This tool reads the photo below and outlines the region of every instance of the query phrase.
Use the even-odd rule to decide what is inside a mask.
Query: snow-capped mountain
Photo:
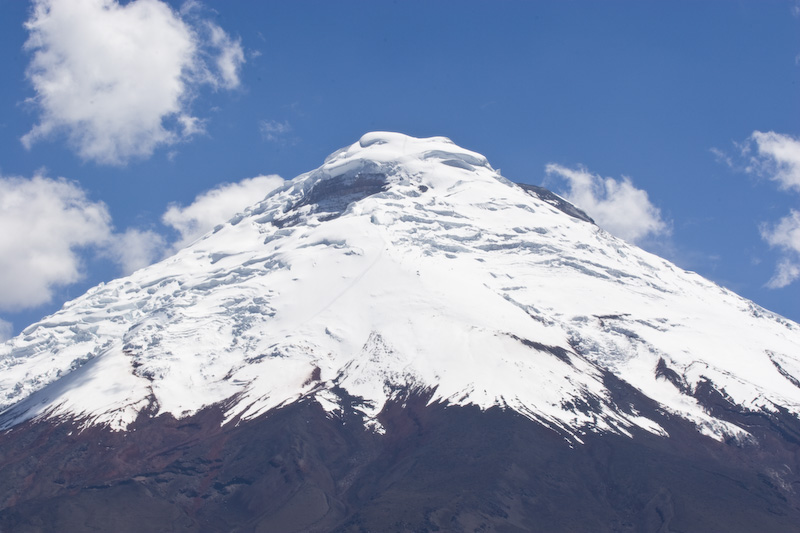
[[[654,400],[664,411],[691,420],[704,435],[748,439],[747,429],[714,417],[693,395],[703,382],[746,409],[800,413],[800,327],[708,281],[611,236],[557,197],[506,180],[480,155],[461,148],[444,138],[417,139],[398,134],[372,133],[330,156],[320,168],[294,179],[262,201],[167,260],[89,291],[0,348],[0,395],[4,428],[36,416],[60,417],[125,429],[143,409],[182,418],[214,403],[226,402],[226,421],[243,420],[309,396],[330,412],[340,408],[334,386],[363,399],[362,410],[380,432],[377,416],[388,399],[409,389],[435,389],[430,401],[508,408],[579,439],[585,431],[626,432],[634,426],[662,435],[665,429],[630,406],[616,404],[602,377],[608,371]]]
[[[579,209],[543,188],[512,183],[492,168],[484,157],[441,137],[418,139],[395,133],[369,133],[166,260],[91,290],[0,347],[0,531],[89,530],[143,531],[797,531],[800,525],[800,327],[698,276],[608,234]]]

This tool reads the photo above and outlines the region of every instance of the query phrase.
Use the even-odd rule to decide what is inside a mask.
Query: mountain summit
[[[0,472],[19,472],[0,488],[0,524],[33,526],[26,506],[54,500],[66,509],[47,523],[53,526],[80,519],[75,497],[88,506],[94,489],[152,500],[161,479],[183,491],[157,512],[182,525],[160,530],[406,530],[536,530],[570,522],[579,530],[601,522],[610,531],[671,531],[724,524],[798,524],[800,479],[800,326],[603,231],[584,212],[543,188],[511,183],[481,156],[440,137],[421,139],[378,131],[330,155],[319,169],[299,176],[172,257],[128,276],[94,288],[0,347],[0,427],[6,430]],[[494,512],[449,489],[435,461],[419,472],[414,466],[453,449],[462,455],[462,469],[509,454],[497,478],[479,477]],[[228,461],[197,474],[173,468],[188,456],[212,462],[243,432],[259,432],[262,452],[237,448],[243,472],[280,463],[280,483],[267,474],[223,476]],[[576,502],[606,475],[616,484],[587,505],[590,522],[558,513],[537,476],[565,469],[575,487],[551,492]],[[73,479],[46,480],[47,472],[60,472],[83,434],[112,443],[83,469],[72,464]],[[38,439],[42,452],[63,462],[38,476],[23,468],[8,447]],[[724,491],[708,509],[728,516],[718,523],[691,509],[692,491],[705,484]],[[428,476],[429,503],[417,502],[414,483],[396,493],[411,474]],[[281,505],[256,510],[257,503],[282,483],[291,489]],[[241,518],[223,516],[208,529],[203,521],[234,499],[240,507]],[[623,450],[644,464],[619,466],[614,450]],[[136,442],[137,435],[156,435],[170,446]],[[731,474],[727,460],[752,457]],[[679,483],[664,468],[689,472]],[[469,494],[471,480],[453,473]],[[42,437],[61,430],[59,444]],[[32,478],[53,486],[32,489]],[[742,508],[748,494],[761,499]]]

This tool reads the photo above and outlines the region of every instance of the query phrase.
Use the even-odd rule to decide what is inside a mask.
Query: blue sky
[[[0,338],[17,332],[93,286],[160,258],[242,207],[256,201],[279,182],[319,166],[328,154],[373,130],[398,131],[419,137],[441,135],[483,155],[510,180],[544,185],[575,201],[610,231],[709,278],[793,320],[800,320],[800,4],[794,1],[546,2],[311,2],[47,0],[0,0],[0,65],[0,233]]]

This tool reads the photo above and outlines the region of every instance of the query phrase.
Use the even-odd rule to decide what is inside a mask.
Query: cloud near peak
[[[38,122],[21,140],[28,149],[38,141],[58,135],[66,135],[70,144],[83,159],[103,164],[121,165],[132,159],[150,156],[157,147],[183,141],[202,130],[202,122],[191,114],[190,105],[198,87],[208,85],[215,89],[231,89],[239,86],[239,70],[245,59],[241,44],[229,36],[218,25],[194,15],[195,9],[176,12],[162,0],[134,0],[123,5],[116,0],[34,0],[32,14],[25,26],[30,34],[24,48],[33,55],[26,73],[36,95],[29,100],[38,112]]]
[[[177,231],[180,237],[173,246],[173,250],[183,248],[219,224],[224,222],[251,205],[261,200],[271,191],[284,184],[284,180],[276,174],[245,179],[235,183],[224,183],[198,195],[190,205],[184,207],[178,204],[171,204],[162,217],[162,223]]]
[[[597,222],[600,226],[616,236],[633,243],[640,243],[646,238],[669,233],[669,225],[663,220],[660,210],[651,203],[646,191],[636,188],[628,177],[623,177],[621,181],[591,173],[584,166],[573,169],[552,163],[546,165],[546,176],[559,178],[566,182],[567,189],[558,193],[583,210]]]

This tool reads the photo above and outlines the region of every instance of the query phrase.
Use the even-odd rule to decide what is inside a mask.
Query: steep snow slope
[[[460,148],[445,138],[417,139],[393,133],[372,133],[330,156],[320,168],[297,178],[171,258],[129,276],[95,288],[0,347],[0,428],[38,416],[71,417],[124,430],[142,411],[187,416],[208,405],[224,402],[229,423],[247,419],[304,397],[314,397],[328,412],[338,409],[343,391],[363,399],[362,410],[378,432],[377,414],[389,398],[403,397],[409,390],[435,389],[432,401],[510,408],[579,440],[586,431],[627,433],[636,426],[661,435],[665,430],[630,406],[614,402],[606,377],[611,372],[657,402],[664,411],[691,420],[701,432],[718,439],[749,439],[746,430],[710,415],[697,399],[697,390],[710,387],[743,409],[800,413],[800,327],[712,283],[607,234],[572,207],[534,189],[526,190],[502,178],[481,155]]]

